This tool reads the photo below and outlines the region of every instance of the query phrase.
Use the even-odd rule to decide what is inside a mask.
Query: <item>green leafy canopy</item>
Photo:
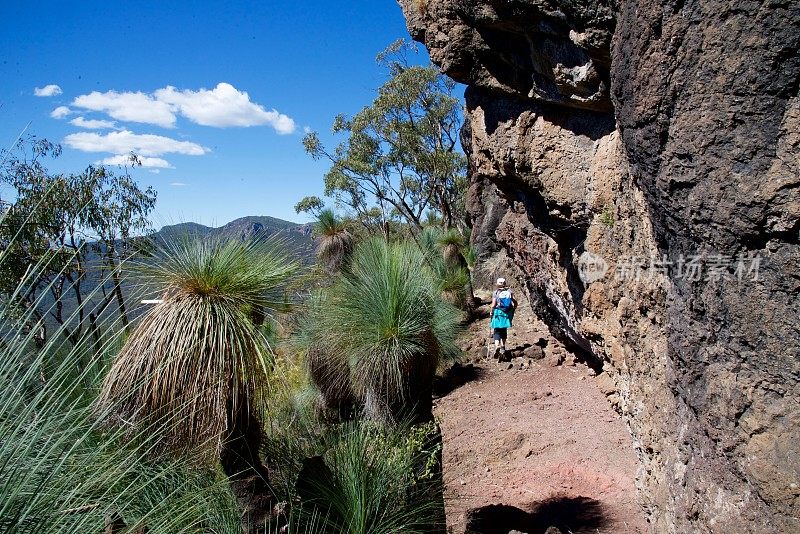
[[[382,225],[398,218],[419,229],[426,211],[432,210],[439,213],[447,227],[460,224],[466,181],[466,159],[457,146],[462,117],[460,100],[452,96],[456,83],[440,74],[435,66],[410,65],[405,53],[410,49],[401,41],[392,45],[378,57],[391,76],[378,90],[375,100],[351,118],[337,116],[333,124],[333,132],[346,135],[347,139],[330,151],[324,147],[316,133],[311,132],[302,140],[306,151],[315,159],[326,159],[332,164],[324,179],[324,193],[365,220],[374,207],[380,211]],[[301,209],[316,209],[317,205],[310,196],[297,206]]]

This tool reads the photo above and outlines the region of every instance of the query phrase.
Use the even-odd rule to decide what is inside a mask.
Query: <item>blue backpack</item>
[[[512,311],[513,307],[513,303],[510,290],[504,290],[502,291],[498,291],[496,298],[495,296],[496,304],[496,308],[502,311],[507,314]],[[508,296],[499,296],[503,294]]]

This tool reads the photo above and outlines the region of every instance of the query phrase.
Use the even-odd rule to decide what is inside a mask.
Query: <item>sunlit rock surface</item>
[[[462,137],[472,165],[468,205],[480,261],[476,274],[485,283],[490,281],[500,257],[512,264],[535,309],[559,339],[589,361],[597,361],[615,377],[620,410],[625,414],[641,461],[641,498],[656,532],[800,532],[800,202],[800,3],[720,0],[652,2],[401,0],[411,35],[426,45],[433,59],[448,74],[466,85],[467,123]]]

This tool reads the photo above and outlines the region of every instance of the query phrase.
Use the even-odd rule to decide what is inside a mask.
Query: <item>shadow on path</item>
[[[558,496],[530,504],[528,512],[513,506],[498,504],[473,509],[467,512],[465,534],[506,534],[510,531],[514,530],[530,534],[543,534],[550,527],[555,527],[564,533],[570,532],[576,534],[594,532],[607,526],[608,521],[602,505],[599,501],[586,497],[572,497]]]
[[[442,397],[469,382],[480,379],[485,375],[485,370],[474,366],[470,364],[463,365],[459,363],[456,363],[446,370],[442,376],[436,376],[434,380],[433,391],[434,397]]]

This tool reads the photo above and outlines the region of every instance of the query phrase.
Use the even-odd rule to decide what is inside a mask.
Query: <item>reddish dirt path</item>
[[[449,532],[463,533],[468,522],[464,514],[471,509],[472,532],[488,533],[516,531],[532,534],[556,525],[565,532],[647,532],[647,522],[638,504],[634,480],[637,462],[630,437],[621,419],[598,388],[592,372],[582,364],[553,366],[553,350],[561,351],[550,338],[545,359],[516,358],[512,364],[487,360],[477,361],[460,373],[473,379],[435,401],[435,413],[440,420],[444,438],[444,478]],[[533,342],[542,335],[541,325],[529,318],[518,317],[516,343]],[[472,327],[472,353],[479,354],[478,344],[485,343],[486,320]]]

